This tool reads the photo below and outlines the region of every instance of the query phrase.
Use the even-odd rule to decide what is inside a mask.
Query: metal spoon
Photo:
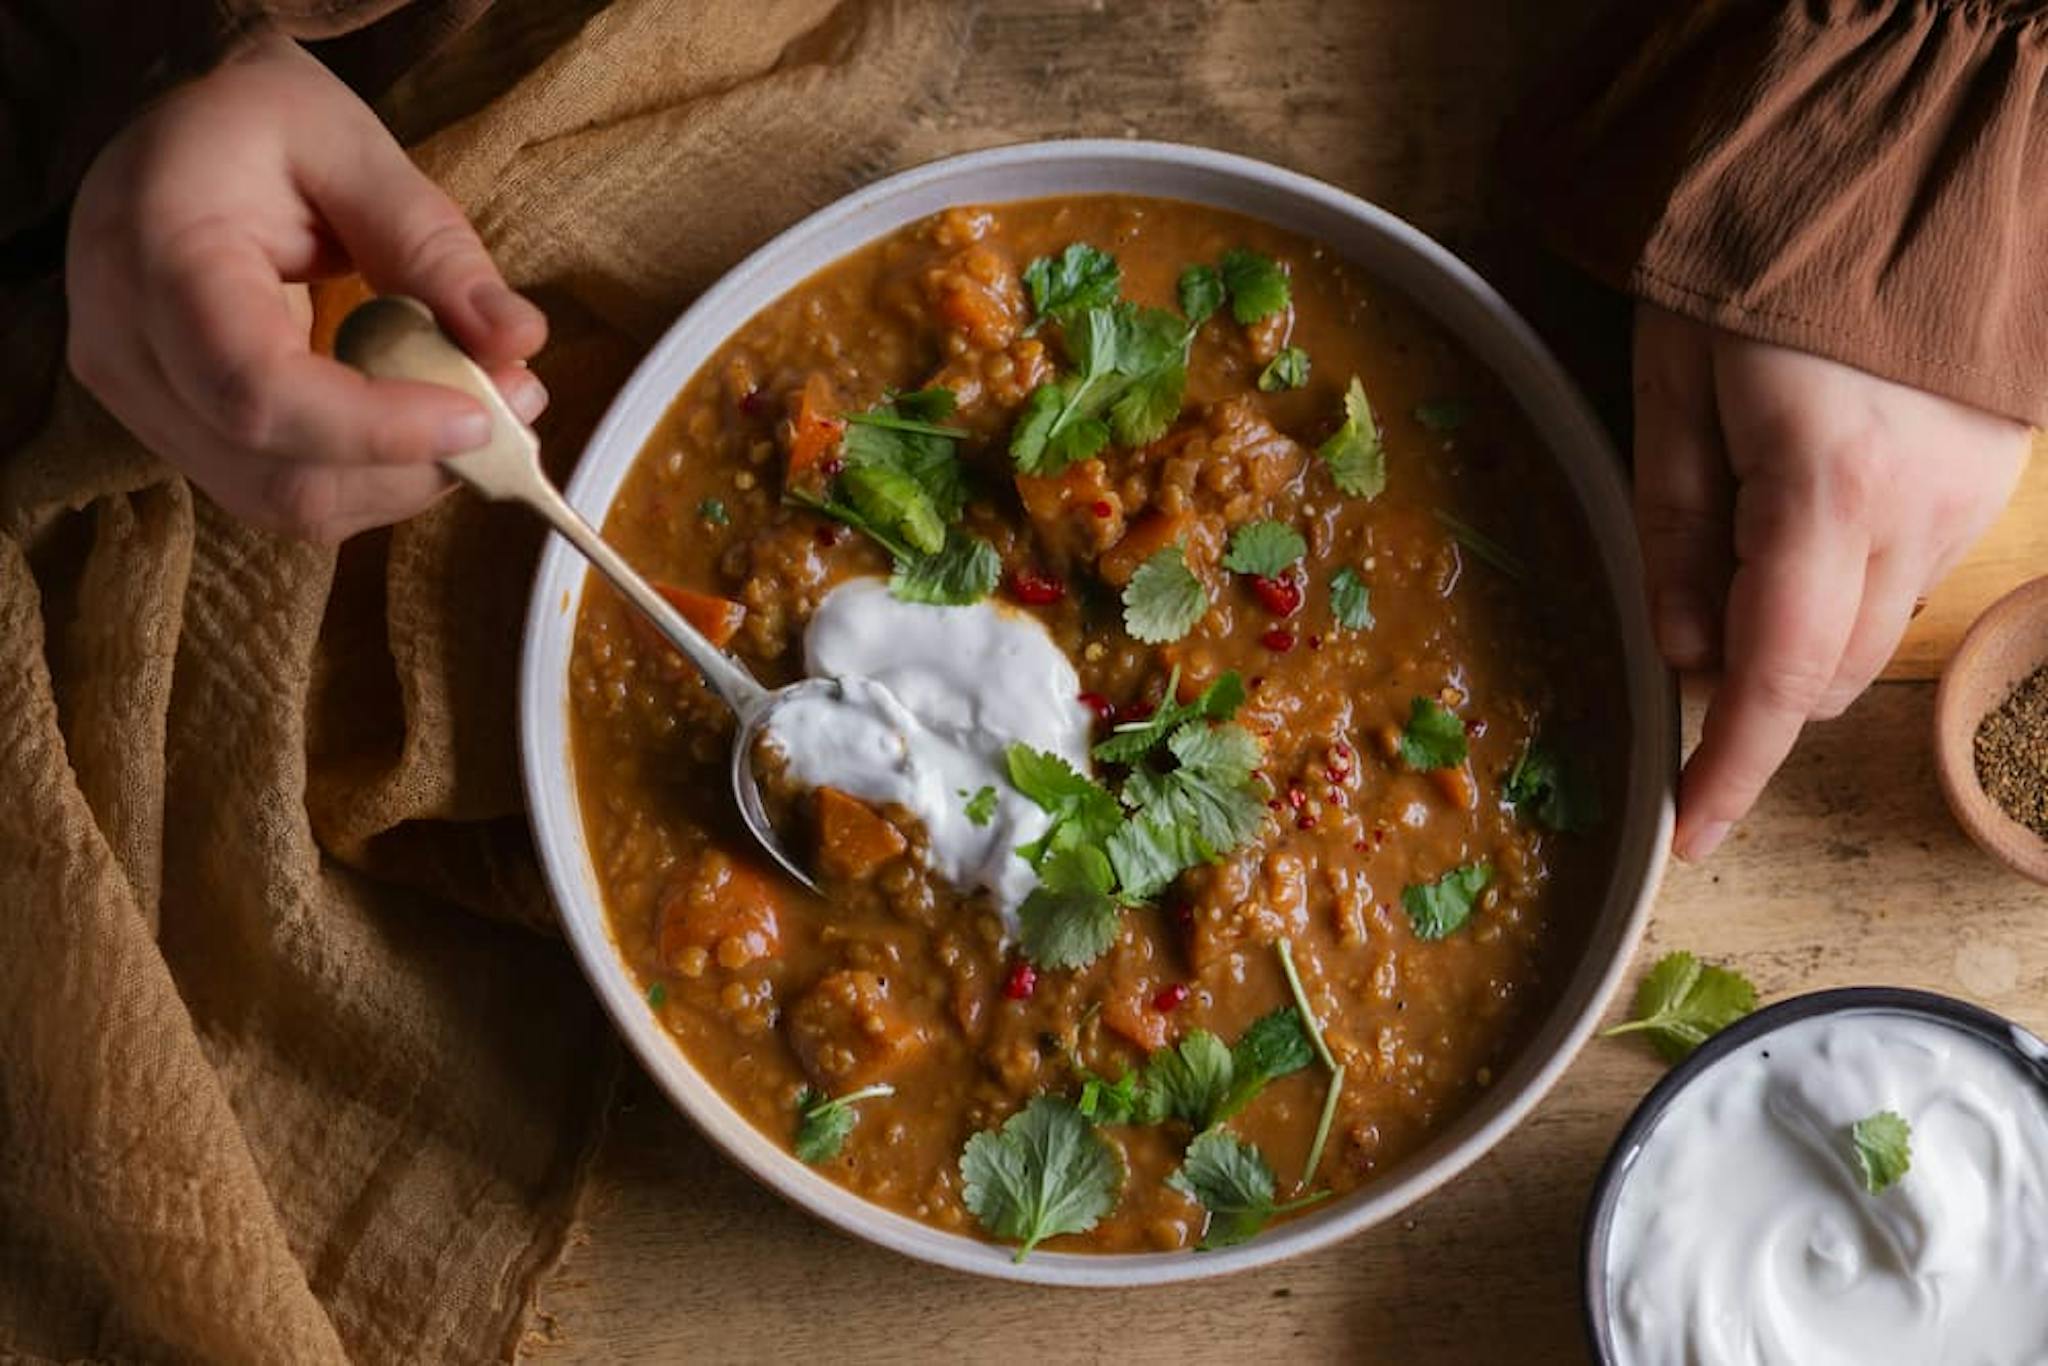
[[[386,295],[363,302],[344,319],[335,338],[335,353],[340,360],[373,377],[400,378],[444,385],[475,397],[489,413],[493,427],[488,444],[441,461],[444,469],[488,499],[519,502],[541,516],[600,571],[695,666],[714,693],[732,710],[738,723],[730,768],[734,796],[747,830],[785,872],[805,886],[817,890],[810,873],[784,849],[765,812],[751,760],[754,743],[772,713],[795,694],[816,690],[838,693],[837,680],[806,679],[771,692],[740,665],[714,646],[636,572],[556,490],[540,468],[538,437],[514,414],[487,375],[439,328],[430,311],[416,299]]]

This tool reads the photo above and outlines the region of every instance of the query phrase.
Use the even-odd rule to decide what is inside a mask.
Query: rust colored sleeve
[[[2048,422],[2048,0],[1702,0],[1649,7],[1636,0],[1599,33],[1578,63],[1535,102],[1509,148],[1522,188],[1558,249],[1604,280],[1641,298],[1731,331],[1829,356],[1866,370],[2031,422]]]

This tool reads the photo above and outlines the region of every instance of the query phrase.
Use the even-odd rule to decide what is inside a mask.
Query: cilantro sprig
[[[1178,278],[1177,287],[1178,302],[1191,330],[1197,329],[1221,308],[1228,295],[1221,274],[1213,266],[1198,264],[1187,267]]]
[[[1275,948],[1298,1015],[1303,1022],[1314,1052],[1329,1074],[1323,1107],[1296,1189],[1304,1189],[1313,1181],[1332,1128],[1347,1074],[1345,1066],[1337,1062],[1327,1043],[1293,958],[1291,942],[1283,938],[1276,941]]]
[[[1113,1207],[1124,1179],[1117,1153],[1070,1101],[1038,1095],[997,1129],[974,1134],[966,1143],[959,1162],[965,1206],[993,1236],[1020,1241],[1014,1260],[1021,1262],[1043,1239],[1088,1231]]]
[[[1256,1235],[1275,1216],[1310,1206],[1329,1197],[1330,1191],[1318,1191],[1289,1202],[1277,1202],[1275,1175],[1256,1147],[1222,1130],[1212,1130],[1198,1135],[1188,1147],[1181,1166],[1167,1178],[1167,1185],[1201,1204],[1210,1216],[1197,1250],[1213,1250],[1236,1245]]]
[[[840,448],[844,466],[824,494],[794,487],[785,492],[787,501],[854,527],[884,548],[894,561],[890,590],[902,600],[943,605],[965,605],[988,596],[1001,571],[993,546],[956,526],[967,497],[967,483],[956,445],[967,433],[939,423],[953,411],[955,397],[948,389],[934,388],[891,396],[865,412],[848,414]]]
[[[1223,671],[1191,701],[1183,703],[1178,697],[1180,670],[1176,664],[1169,674],[1160,703],[1148,718],[1117,724],[1109,737],[1095,745],[1091,755],[1099,762],[1129,765],[1139,761],[1182,724],[1192,720],[1228,720],[1243,703],[1247,695],[1241,677],[1234,671]]]
[[[1636,993],[1632,1019],[1603,1031],[1604,1038],[1643,1032],[1666,1061],[1680,1062],[1714,1034],[1755,1010],[1757,998],[1754,986],[1738,972],[1700,961],[1694,954],[1681,950],[1664,955],[1644,978]]]
[[[1911,1127],[1896,1111],[1884,1110],[1855,1122],[1850,1128],[1850,1144],[1856,1169],[1866,1192],[1873,1195],[1882,1193],[1905,1176],[1911,1165]]]
[[[1262,370],[1257,378],[1257,387],[1263,392],[1275,392],[1302,388],[1307,382],[1310,371],[1310,359],[1306,351],[1297,346],[1287,346],[1278,352]]]
[[[1125,896],[1142,900],[1154,896],[1185,870],[1220,858],[1254,837],[1266,817],[1265,803],[1253,775],[1262,757],[1257,739],[1238,724],[1185,723],[1168,737],[1165,748],[1174,766],[1163,772],[1146,766],[1132,770],[1119,796],[1132,815],[1107,841],[1106,852]]]
[[[1056,256],[1039,257],[1026,266],[1022,278],[1038,318],[1064,322],[1084,309],[1108,306],[1117,299],[1121,282],[1120,269],[1115,257],[1085,242],[1074,242]]]
[[[1464,725],[1457,715],[1434,699],[1416,695],[1412,700],[1410,715],[1399,740],[1399,753],[1404,765],[1417,772],[1453,768],[1465,762],[1468,752],[1468,743]]]
[[[1122,592],[1123,614],[1126,631],[1135,639],[1147,643],[1167,643],[1183,638],[1208,611],[1211,604],[1206,589],[1190,568],[1180,544],[1162,547],[1139,565]]]
[[[1010,453],[1020,473],[1048,477],[1093,456],[1113,440],[1128,447],[1155,441],[1178,415],[1185,392],[1187,353],[1193,333],[1181,320],[1162,310],[1140,308],[1122,299],[1077,310],[1063,320],[1063,342],[1074,373],[1042,383],[1030,394],[1011,434]]]
[[[838,1155],[855,1126],[857,1117],[853,1107],[862,1101],[894,1095],[894,1086],[884,1083],[878,1083],[833,1099],[807,1086],[797,1097],[798,1126],[793,1145],[794,1154],[807,1164],[818,1165]]]
[[[1425,941],[1440,940],[1462,928],[1469,919],[1478,897],[1491,882],[1492,870],[1488,863],[1478,862],[1459,866],[1445,873],[1433,882],[1406,886],[1401,898],[1417,939]]]
[[[1521,819],[1559,833],[1579,833],[1597,826],[1602,814],[1599,791],[1581,764],[1541,739],[1531,741],[1504,778],[1503,793]]]
[[[1330,594],[1332,613],[1338,624],[1348,630],[1370,630],[1376,623],[1371,611],[1369,589],[1361,576],[1353,569],[1347,566],[1336,571],[1330,582]]]
[[[1291,303],[1289,278],[1283,267],[1273,258],[1249,249],[1235,248],[1225,252],[1218,265],[1221,281],[1229,297],[1233,317],[1240,324],[1249,325],[1284,311]]]
[[[1387,478],[1385,454],[1381,436],[1361,381],[1354,375],[1344,395],[1344,418],[1337,430],[1318,447],[1317,454],[1342,492],[1352,496],[1373,499],[1384,491]]]
[[[1222,562],[1225,568],[1237,573],[1267,577],[1276,577],[1304,557],[1308,551],[1306,541],[1299,532],[1287,524],[1272,520],[1260,520],[1241,525],[1232,533]]]

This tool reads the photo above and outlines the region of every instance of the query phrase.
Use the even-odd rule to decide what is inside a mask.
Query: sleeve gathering
[[[1518,136],[1527,194],[1557,247],[1596,276],[1641,298],[1729,331],[1829,356],[1871,372],[2037,424],[2048,422],[2048,3],[1986,0],[1700,0],[1654,17],[1622,17],[1548,93]]]

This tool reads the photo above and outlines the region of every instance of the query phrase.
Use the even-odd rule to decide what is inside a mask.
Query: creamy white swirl
[[[1614,1335],[1625,1366],[1873,1366],[1882,1363],[2036,1366],[2048,1360],[2048,1096],[2015,1060],[1973,1035],[1921,1016],[1872,1011],[1815,1018],[1774,1031],[1703,1071],[1662,1116],[1625,1180],[1607,1256]],[[1881,1110],[1896,1111],[1911,1124],[1911,1167],[1898,1183],[1876,1196],[1863,1190],[1853,1158],[1849,1126]]]

